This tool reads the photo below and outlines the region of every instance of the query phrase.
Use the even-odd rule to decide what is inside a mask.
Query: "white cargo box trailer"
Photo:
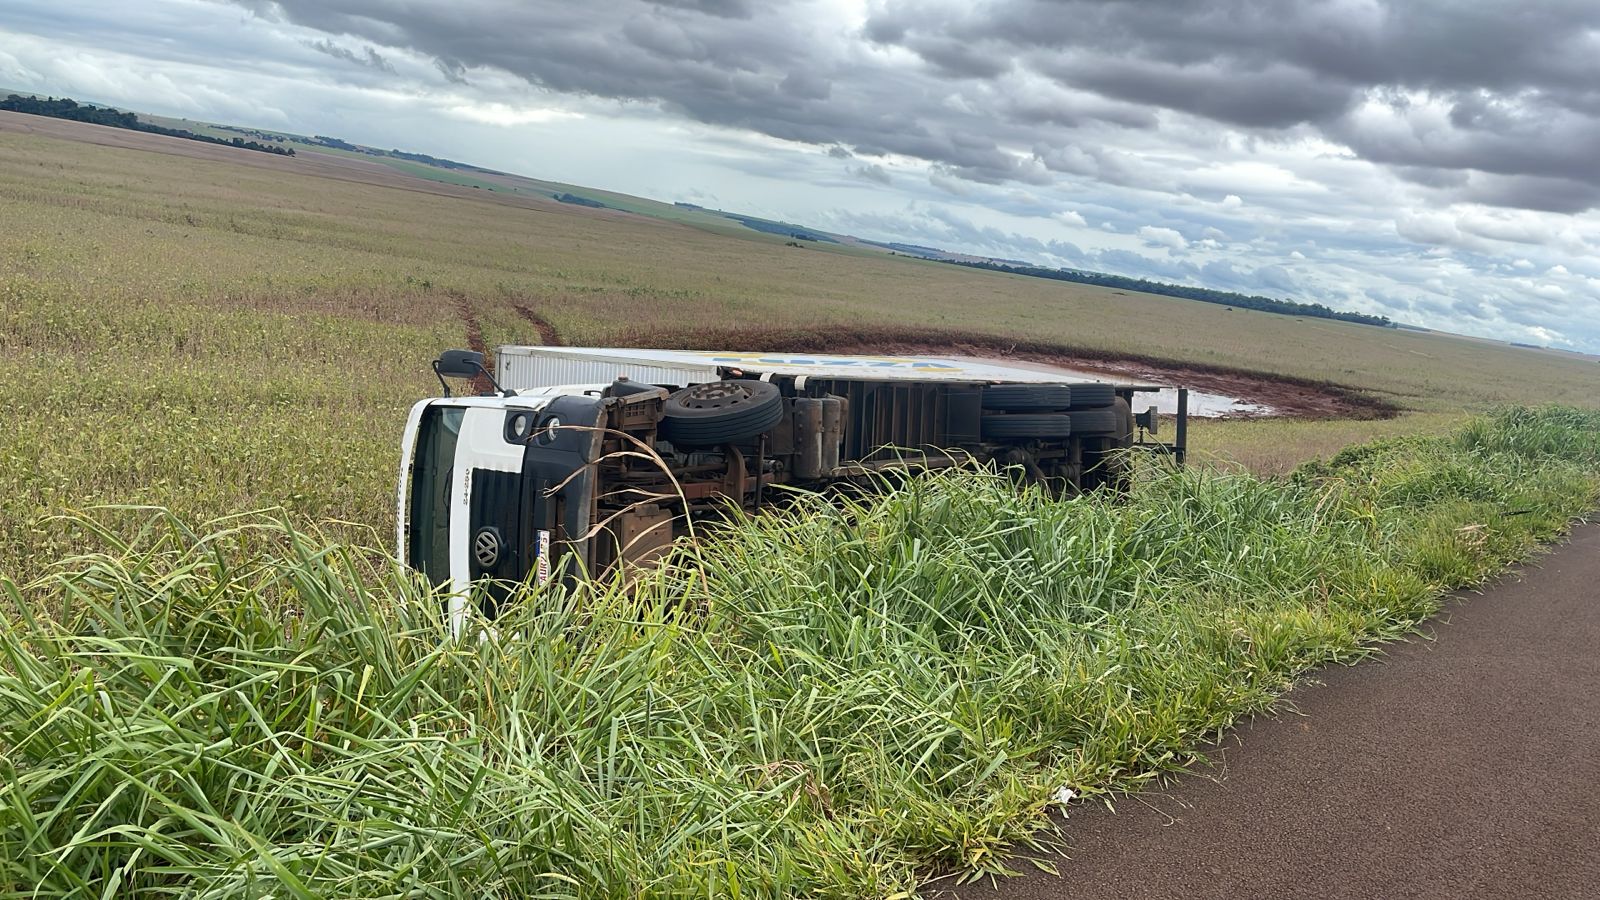
[[[647,384],[684,386],[718,380],[726,370],[735,369],[759,375],[835,379],[991,383],[1050,384],[1063,383],[1062,374],[948,357],[925,356],[871,356],[831,354],[734,352],[529,346],[502,346],[496,353],[496,380],[507,389],[520,390],[579,384],[608,383],[619,377]],[[1151,386],[1125,385],[1136,390],[1156,390]]]
[[[492,379],[480,353],[450,350],[433,363],[445,396],[417,403],[408,422],[398,492],[399,559],[481,604],[490,616],[511,585],[527,580],[571,579],[651,564],[672,543],[690,517],[725,514],[731,505],[753,510],[771,502],[779,485],[815,489],[844,483],[879,484],[881,473],[976,463],[995,465],[1063,494],[1116,485],[1125,477],[1125,449],[1167,450],[1181,464],[1186,420],[1181,406],[1175,443],[1154,443],[1155,411],[1133,412],[1134,396],[1161,386],[1066,380],[1051,372],[947,357],[511,346],[500,348]],[[451,396],[446,376],[493,380],[495,391],[472,397]]]

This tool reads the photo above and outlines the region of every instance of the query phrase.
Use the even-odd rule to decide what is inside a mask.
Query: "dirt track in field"
[[[534,326],[540,338],[541,345],[552,347],[563,346],[563,342],[553,324],[526,304],[513,304],[519,316]]]
[[[1115,815],[1100,806],[1075,807],[1064,827],[1068,858],[1054,858],[1060,878],[1040,874],[962,887],[963,900],[1022,900],[1120,898],[1587,898],[1600,897],[1600,523],[1577,528],[1571,542],[1477,595],[1459,597],[1431,627],[1432,637],[1398,644],[1379,660],[1319,672],[1319,683],[1290,693],[1298,709],[1245,724],[1212,753],[1215,768],[1162,789],[1118,800]]]

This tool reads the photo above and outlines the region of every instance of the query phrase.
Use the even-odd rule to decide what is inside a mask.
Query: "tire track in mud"
[[[513,303],[513,307],[521,317],[535,327],[540,337],[541,345],[554,347],[565,346],[553,324],[526,305]]]
[[[481,353],[488,353],[482,334],[480,322],[467,297],[463,294],[456,292],[450,292],[450,296],[465,327],[466,339],[469,349]]]
[[[464,294],[452,291],[449,295],[464,325],[466,341],[469,349],[484,355],[486,365],[492,366],[492,355],[489,351],[482,334],[481,324],[469,299]],[[493,385],[486,375],[480,374],[472,377],[472,389],[475,394],[493,393]]]

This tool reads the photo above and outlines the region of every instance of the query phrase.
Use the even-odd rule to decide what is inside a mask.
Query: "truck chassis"
[[[1052,376],[1018,370],[980,371],[965,379],[959,367],[883,371],[893,357],[826,357],[817,366],[750,355],[699,355],[716,363],[676,373],[640,364],[630,371],[662,383],[633,380],[628,366],[584,361],[578,375],[621,370],[606,383],[505,387],[488,375],[480,355],[452,350],[434,363],[447,396],[417,403],[409,420],[397,502],[399,557],[437,582],[451,582],[458,594],[471,594],[491,618],[515,584],[622,574],[655,563],[694,521],[727,514],[734,507],[755,511],[779,501],[783,486],[814,490],[879,484],[892,473],[989,463],[1060,494],[1121,487],[1128,474],[1128,450],[1162,451],[1181,464],[1186,450],[1186,392],[1180,390],[1175,441],[1155,442],[1156,410],[1134,413],[1134,399],[1161,386],[1048,381]],[[495,388],[475,397],[451,397],[444,377],[475,375]],[[607,351],[612,362],[637,354],[648,364],[667,351]],[[501,379],[516,376],[506,353],[524,348],[502,348]]]

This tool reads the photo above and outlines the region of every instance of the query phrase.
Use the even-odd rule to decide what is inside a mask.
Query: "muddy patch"
[[[876,327],[818,327],[814,328],[690,329],[643,329],[615,334],[610,342],[616,346],[674,349],[735,349],[743,351],[959,356],[1016,364],[1020,362],[1050,367],[1080,377],[1189,387],[1192,402],[1197,394],[1208,394],[1208,402],[1228,417],[1284,416],[1306,418],[1376,419],[1394,417],[1401,409],[1385,400],[1338,384],[1229,367],[1186,363],[1147,357],[1120,355],[1097,349],[941,330]]]

